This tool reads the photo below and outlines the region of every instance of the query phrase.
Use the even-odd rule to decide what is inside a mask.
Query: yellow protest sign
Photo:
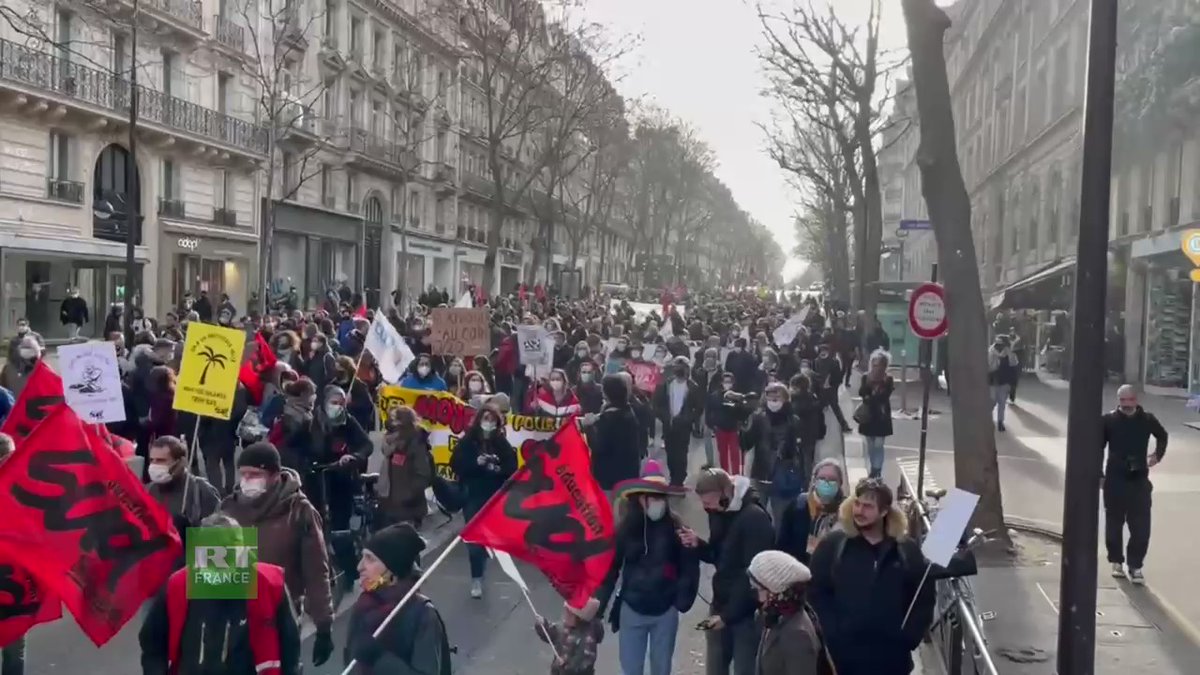
[[[219,419],[230,419],[246,338],[244,331],[194,322],[189,324],[180,371],[177,380],[174,406],[176,410]]]

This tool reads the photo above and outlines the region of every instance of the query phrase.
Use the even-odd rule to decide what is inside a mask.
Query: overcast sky
[[[641,37],[635,53],[621,65],[618,86],[623,95],[653,102],[693,125],[715,153],[718,161],[717,176],[730,187],[739,204],[773,232],[789,257],[795,242],[791,224],[794,200],[779,169],[764,153],[764,136],[756,123],[770,121],[771,102],[759,94],[766,85],[754,50],[763,42],[754,4],[743,0],[588,0],[584,11],[588,19],[605,25],[616,35],[635,35]],[[905,34],[897,2],[886,0],[882,42],[895,48],[904,45]],[[847,21],[864,21],[866,0],[836,0],[839,14]],[[793,260],[785,272],[798,272],[804,266]]]

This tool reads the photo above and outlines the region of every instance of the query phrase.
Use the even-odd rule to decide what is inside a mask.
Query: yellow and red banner
[[[386,422],[387,412],[390,408],[401,405],[413,408],[427,431],[435,466],[439,474],[450,479],[456,479],[449,466],[451,454],[458,441],[470,426],[477,410],[453,394],[443,392],[409,389],[393,385],[385,385],[379,389],[378,403],[381,419]],[[509,413],[506,420],[505,435],[517,453],[519,466],[524,465],[524,459],[533,444],[551,438],[566,419],[560,418],[513,414]]]

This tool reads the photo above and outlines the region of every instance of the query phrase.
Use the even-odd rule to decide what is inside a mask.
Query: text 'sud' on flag
[[[593,596],[608,572],[614,556],[614,527],[611,505],[591,474],[588,447],[572,419],[527,458],[526,462],[462,530],[461,540],[502,551],[537,566],[570,605],[580,608]]]
[[[199,323],[190,323],[188,329],[183,356],[178,376],[173,408],[178,410],[208,417],[228,420],[231,415],[246,339],[244,331]]]
[[[24,566],[52,595],[59,596],[86,635],[98,646],[108,641],[135,615],[144,601],[162,587],[181,556],[181,544],[167,511],[153,499],[111,446],[111,441],[92,426],[83,424],[67,406],[59,406],[27,438],[23,448],[0,467],[0,559]]]

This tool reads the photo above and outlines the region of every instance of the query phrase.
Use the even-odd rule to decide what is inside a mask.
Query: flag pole
[[[196,420],[193,431],[191,442],[187,453],[185,471],[190,473],[198,442],[198,434],[201,418],[200,414],[196,414]],[[181,503],[186,512],[188,492],[190,485],[192,481],[186,479],[186,473],[185,474],[185,485]],[[149,460],[149,455],[147,455],[147,463]]]
[[[417,592],[423,584],[445,560],[458,544],[462,543],[461,537],[456,536],[436,559],[422,574],[408,591],[384,619],[371,636],[377,640],[389,624],[398,614],[400,610]],[[352,659],[343,671],[341,675],[350,675],[358,661]]]

